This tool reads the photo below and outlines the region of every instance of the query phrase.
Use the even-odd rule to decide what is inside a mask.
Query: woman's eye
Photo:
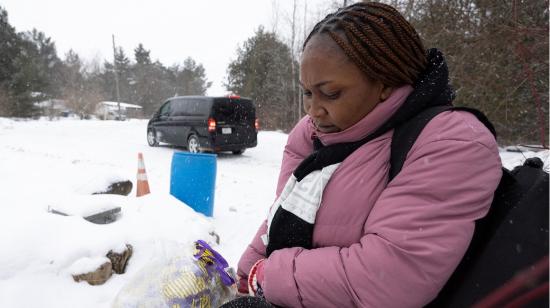
[[[338,99],[340,95],[340,91],[335,92],[323,94],[329,99],[332,100]]]

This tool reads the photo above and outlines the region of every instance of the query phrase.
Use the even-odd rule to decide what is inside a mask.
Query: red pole
[[[522,271],[506,283],[475,304],[472,308],[502,307],[504,303],[520,291],[529,287],[536,283],[544,274],[548,274],[549,266],[549,260],[548,255],[544,257],[534,265]],[[546,286],[548,286],[548,282],[546,282]]]
[[[545,140],[545,123],[541,105],[540,99],[535,87],[533,77],[533,72],[526,59],[527,58],[526,51],[524,47],[521,42],[521,39],[519,33],[521,29],[520,28],[518,23],[517,0],[513,0],[512,7],[512,12],[514,23],[515,29],[516,29],[515,33],[517,42],[516,51],[518,56],[523,63],[523,67],[527,78],[529,80],[530,88],[532,95],[535,100],[538,115],[540,130],[539,128],[541,144],[543,148],[547,148]],[[548,1],[546,1],[546,2],[548,6]]]
[[[516,299],[509,303],[504,306],[504,308],[516,308],[525,307],[525,306],[533,301],[538,299],[549,293],[549,284],[547,281],[546,283],[516,298]]]
[[[529,81],[530,88],[532,95],[535,100],[539,121],[540,131],[539,129],[540,135],[541,144],[543,148],[547,148],[545,140],[545,126],[543,114],[541,105],[540,98],[536,90],[534,83],[533,73],[531,68],[525,60],[525,50],[521,43],[518,43],[519,54],[523,59],[523,65],[525,74]]]

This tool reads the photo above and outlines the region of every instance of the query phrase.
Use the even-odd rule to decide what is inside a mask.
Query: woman
[[[448,71],[442,54],[434,48],[426,52],[416,31],[394,8],[380,3],[357,3],[329,15],[316,25],[304,44],[300,73],[306,115],[288,135],[277,190],[277,197],[268,217],[241,258],[238,270],[242,290],[266,299],[245,298],[240,301],[288,307],[418,307],[428,304],[443,286],[465,253],[473,234],[474,221],[486,215],[501,175],[501,164],[495,139],[485,126],[469,113],[457,111],[443,112],[431,120],[414,143],[399,174],[389,182],[388,175],[393,128],[429,106],[449,104],[455,96],[448,83]]]

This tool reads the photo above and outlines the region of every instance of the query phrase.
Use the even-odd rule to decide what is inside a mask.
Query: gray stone
[[[125,181],[121,181],[110,184],[105,190],[97,192],[92,193],[93,195],[98,194],[114,194],[128,196],[132,190],[133,185],[131,181],[127,180]]]
[[[97,213],[89,216],[83,217],[86,220],[93,223],[100,224],[108,224],[113,222],[117,220],[117,216],[119,212],[120,214],[121,208],[117,207],[112,209]]]
[[[83,217],[87,221],[97,224],[108,224],[113,222],[117,220],[118,215],[121,211],[121,207],[116,207],[111,209],[95,213],[91,215]],[[70,216],[70,215],[59,210],[50,207],[48,210],[51,213],[63,216]]]
[[[112,264],[112,268],[114,272],[118,274],[122,274],[126,272],[125,271],[128,261],[132,255],[133,253],[133,246],[129,244],[126,244],[126,249],[121,253],[116,253],[112,251],[112,250],[107,253],[107,258],[109,258]]]
[[[211,231],[210,233],[209,231],[209,235],[213,237],[216,243],[216,244],[220,244],[220,237],[215,231]]]
[[[112,266],[111,262],[107,261],[108,262],[103,263],[99,268],[92,272],[76,275],[72,275],[75,282],[85,281],[92,285],[101,285],[105,283],[112,275]]]

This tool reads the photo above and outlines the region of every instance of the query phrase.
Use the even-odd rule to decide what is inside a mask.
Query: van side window
[[[185,115],[184,105],[184,101],[180,99],[175,99],[177,100],[172,101],[172,107],[170,111],[170,115],[174,117]]]
[[[188,115],[187,108],[188,102],[185,100],[181,99],[177,99],[173,101],[172,106],[173,104],[171,111],[171,116],[183,116]]]
[[[211,103],[206,100],[202,99],[196,99],[189,102],[188,111],[190,114],[195,115],[200,115],[204,116],[209,114],[210,113],[210,109]]]
[[[172,102],[168,101],[161,107],[160,111],[160,115],[163,116],[168,116],[170,113],[171,105],[170,107],[171,103]]]

